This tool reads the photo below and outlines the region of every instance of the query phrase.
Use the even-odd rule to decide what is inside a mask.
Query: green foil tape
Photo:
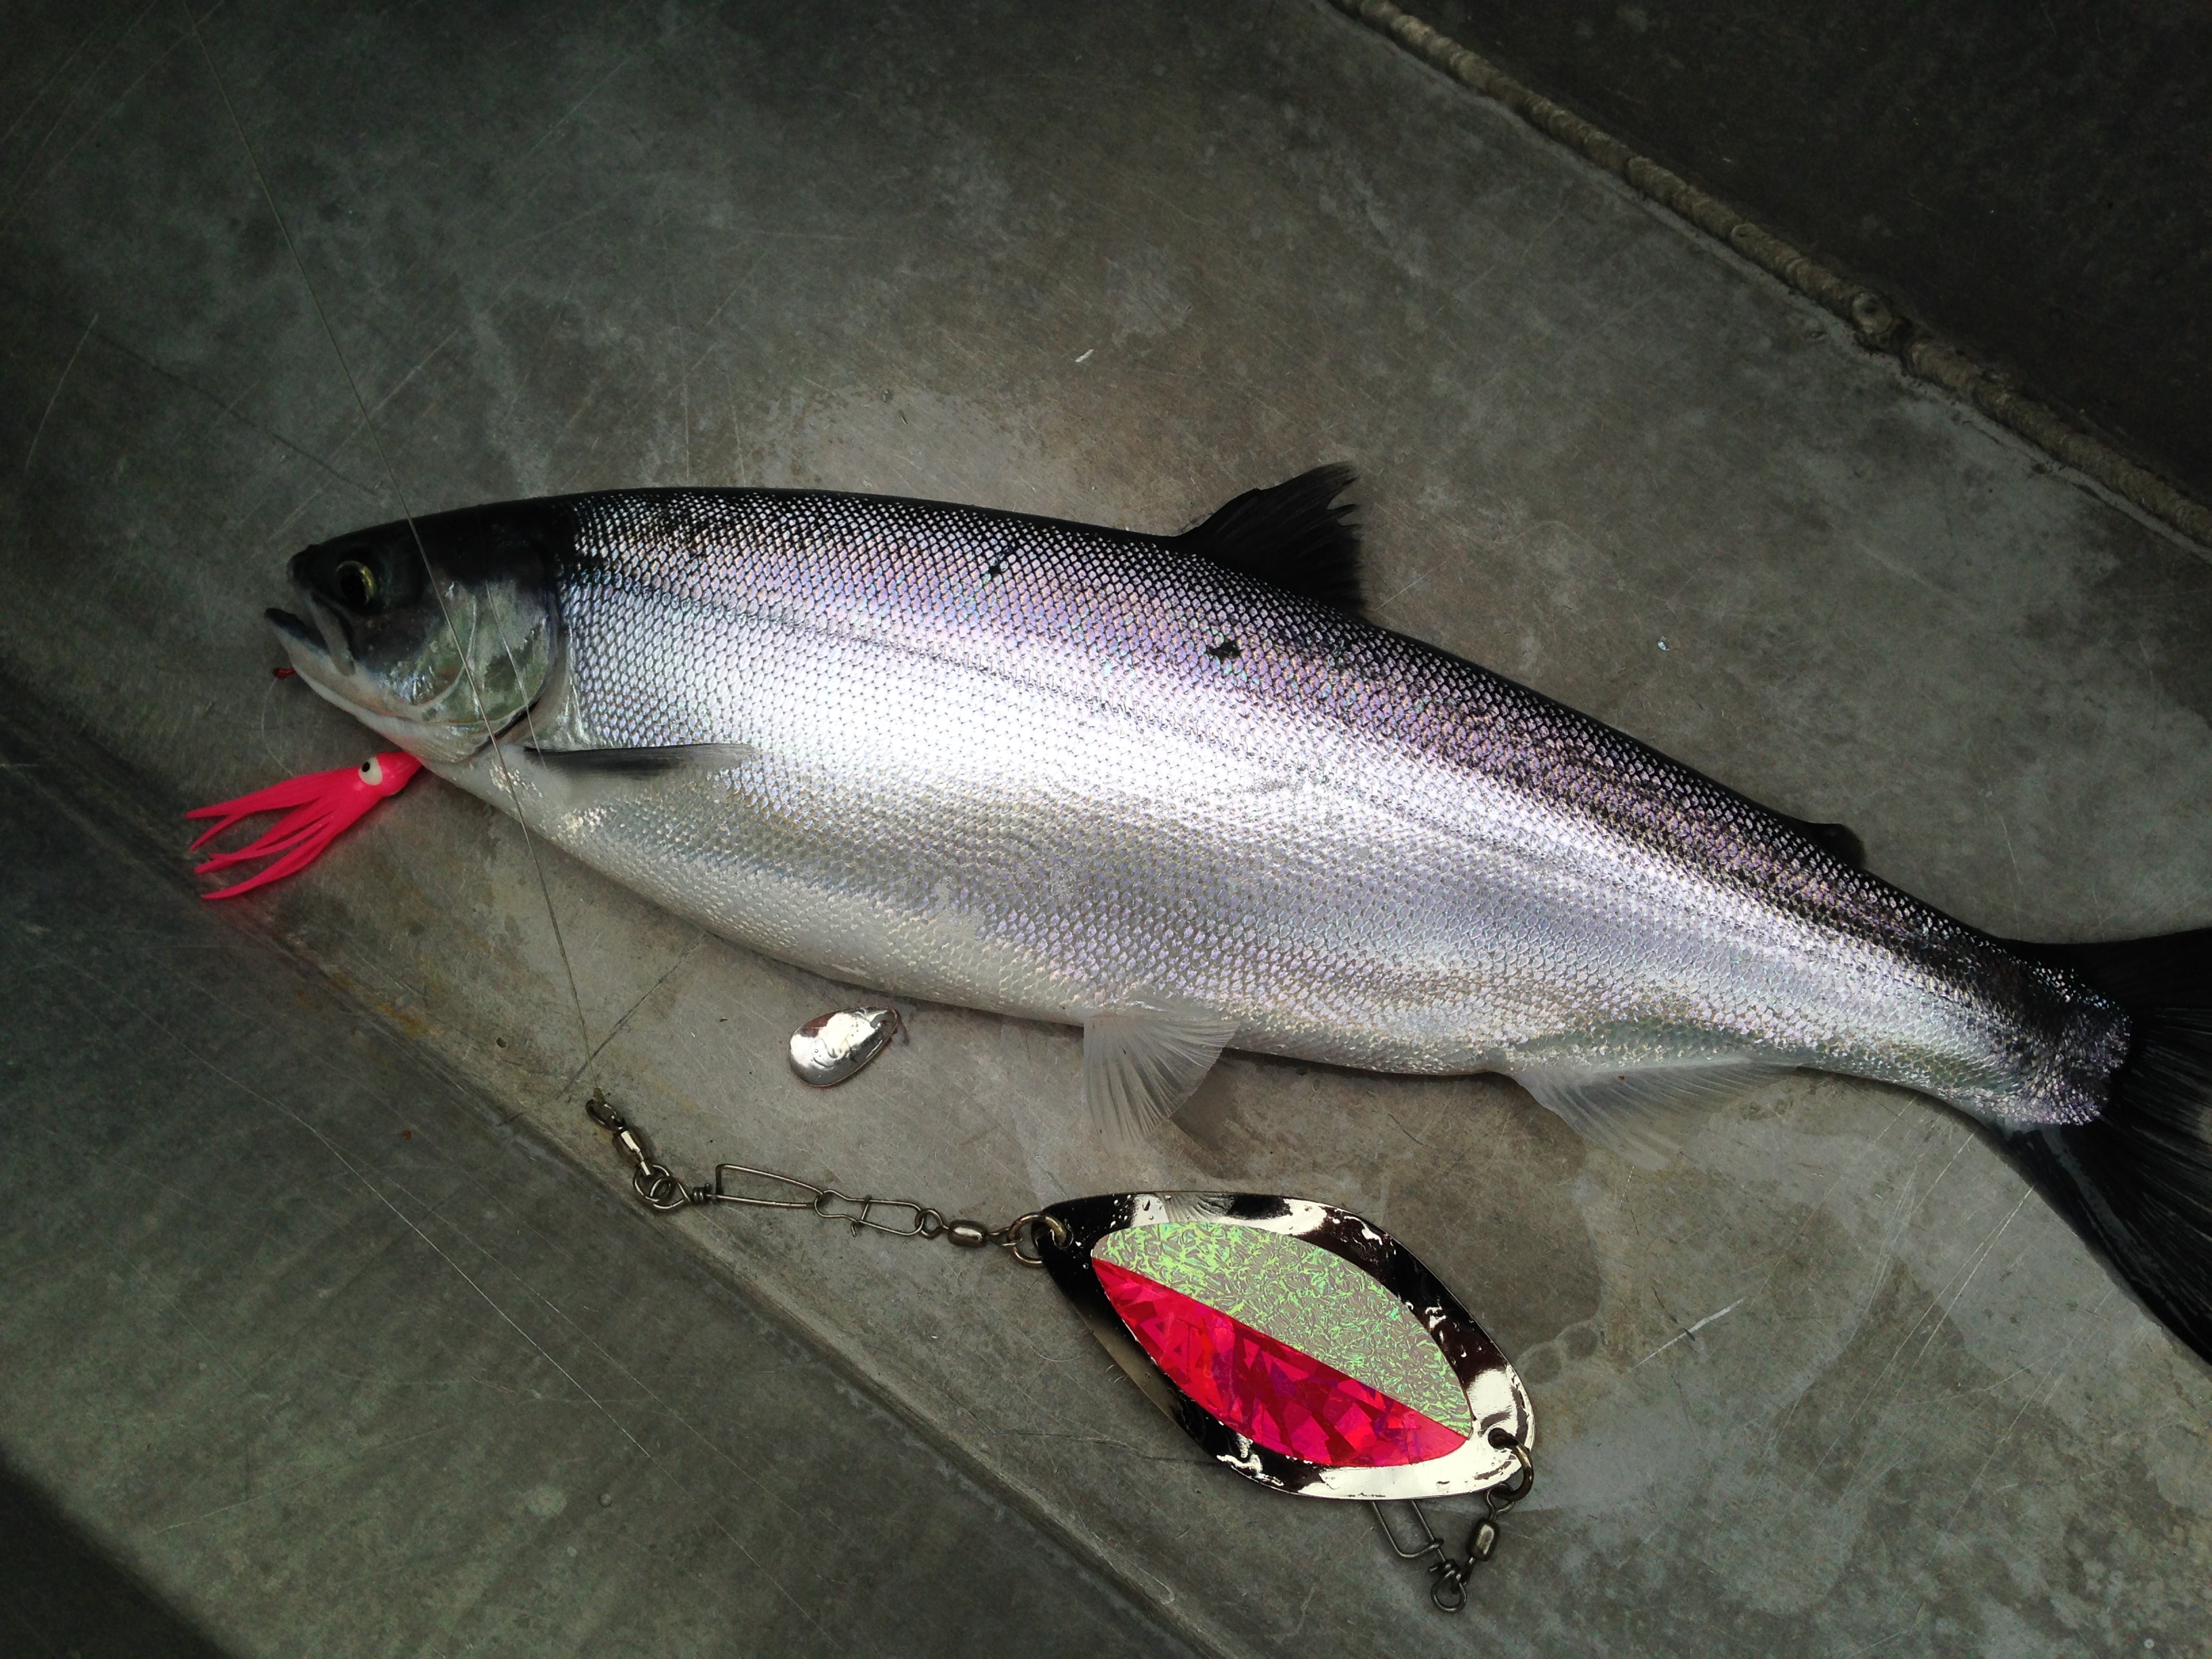
[[[1220,1221],[1179,1221],[1125,1229],[1100,1239],[1092,1255],[1176,1290],[1329,1364],[1463,1435],[1474,1431],[1467,1395],[1433,1339],[1403,1304],[1360,1269],[1324,1248],[1285,1234]]]

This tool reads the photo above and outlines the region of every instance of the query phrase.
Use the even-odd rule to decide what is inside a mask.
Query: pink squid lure
[[[283,819],[247,846],[217,854],[197,868],[203,875],[263,858],[274,860],[245,880],[202,896],[210,901],[232,897],[297,872],[313,861],[340,835],[381,801],[402,791],[422,768],[420,760],[401,750],[377,754],[356,767],[304,775],[234,799],[198,808],[185,814],[189,819],[219,819],[191,844],[193,851],[252,815],[291,808]]]

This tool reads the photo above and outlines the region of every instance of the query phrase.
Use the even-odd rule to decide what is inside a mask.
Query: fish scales
[[[1146,536],[966,507],[810,492],[682,489],[569,498],[574,542],[557,574],[562,672],[530,719],[538,740],[574,748],[744,743],[757,757],[724,770],[617,788],[504,755],[536,827],[584,860],[741,944],[898,994],[1075,1023],[1103,1008],[1170,1000],[1221,1012],[1242,1048],[1370,1069],[1427,1073],[1663,1066],[1731,1057],[1846,1072],[1923,1089],[1993,1121],[2075,1121],[2095,1114],[2125,1018],[2062,971],[2033,963],[1837,858],[1786,821],[1598,722],[1460,659]],[[501,763],[485,755],[443,769],[489,800],[509,805]]]
[[[1226,1044],[1383,1072],[1506,1072],[1577,1129],[1640,1164],[1663,1161],[1673,1114],[1802,1065],[1917,1088],[1999,1127],[2006,1152],[2185,1343],[2212,1359],[2212,929],[2081,945],[2001,941],[1946,916],[1859,869],[1849,831],[1786,818],[1531,690],[1356,617],[1357,539],[1336,502],[1351,475],[1327,466],[1231,501],[1194,530],[1167,538],[956,506],[797,490],[642,490],[489,505],[350,532],[292,559],[293,611],[269,612],[295,669],[317,693],[610,876],[738,941],[842,978],[924,998],[1084,1024],[1084,1093],[1103,1121],[1143,1126],[1188,1097]]]

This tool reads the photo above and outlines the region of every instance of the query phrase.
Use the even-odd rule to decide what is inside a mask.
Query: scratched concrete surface
[[[2081,939],[2212,923],[2212,566],[1855,351],[1828,320],[1314,0],[1248,7],[613,8],[297,6],[21,8],[0,77],[0,662],[137,772],[162,811],[360,756],[364,734],[270,670],[259,613],[299,544],[397,513],[545,491],[678,482],[826,483],[1173,529],[1235,491],[1328,458],[1361,467],[1380,618],[1565,697],[1784,811],[1853,823],[1882,875],[1996,932]],[[1505,1083],[1374,1079],[1231,1057],[1171,1129],[1137,1156],[1095,1141],[1078,1106],[1076,1034],[928,1006],[910,1010],[912,1041],[843,1091],[810,1094],[782,1066],[787,1032],[848,993],[705,937],[558,858],[538,878],[508,821],[428,783],[229,924],[298,955],[615,1192],[619,1173],[577,1109],[582,1057],[681,1164],[739,1155],[998,1217],[1058,1195],[1157,1182],[1286,1190],[1352,1206],[1391,1227],[1452,1284],[1522,1363],[1538,1403],[1542,1479],[1458,1624],[1434,1616],[1358,1509],[1278,1499],[1201,1462],[1107,1365],[1050,1291],[1001,1264],[772,1218],[684,1216],[667,1227],[1190,1639],[1227,1652],[1818,1654],[2212,1652],[2212,1375],[2148,1319],[1973,1129],[1903,1092],[1803,1077],[1713,1118],[1672,1170],[1647,1176],[1587,1148]],[[546,911],[568,937],[588,1036],[580,1036]]]
[[[0,1067],[9,1155],[0,1165],[0,1474],[47,1494],[163,1602],[178,1629],[237,1655],[949,1653],[957,1650],[1153,1656],[1190,1650],[967,1470],[734,1294],[724,1274],[560,1159],[318,973],[200,906],[94,764],[22,724],[16,708],[0,725],[0,864],[38,873],[0,896]],[[0,1546],[0,1650],[16,1659],[137,1659],[169,1651],[139,1620],[100,1632],[49,1586],[15,1581],[21,1539]]]

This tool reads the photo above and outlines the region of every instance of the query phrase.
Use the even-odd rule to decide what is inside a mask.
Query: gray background
[[[367,734],[268,670],[278,657],[258,617],[300,544],[395,514],[548,491],[651,483],[825,483],[1174,530],[1237,491],[1328,459],[1359,467],[1377,617],[1572,702],[1787,812],[1852,823],[1881,874],[1983,927],[2034,938],[2118,937],[2212,922],[2212,569],[1853,347],[1832,322],[1316,0],[1269,6],[289,9],[35,10],[0,77],[0,666],[135,771],[159,811],[361,757]],[[1656,1176],[1593,1151],[1503,1081],[1378,1079],[1231,1055],[1170,1130],[1133,1157],[1095,1139],[1079,1106],[1078,1033],[928,1006],[909,1010],[912,1040],[844,1090],[806,1092],[783,1066],[787,1032],[848,992],[733,949],[550,855],[544,873],[574,964],[598,1077],[684,1165],[739,1157],[1000,1218],[1059,1195],[1157,1182],[1279,1189],[1358,1208],[1413,1247],[1516,1356],[1536,1395],[1542,1479],[1460,1622],[1433,1616],[1358,1508],[1275,1499],[1200,1462],[1109,1365],[1049,1290],[1000,1263],[775,1218],[684,1216],[667,1229],[1005,1500],[1190,1640],[1231,1652],[1988,1653],[2212,1651],[2212,1375],[2153,1324],[1966,1122],[1900,1091],[1802,1077],[1718,1115]],[[426,781],[298,879],[221,916],[285,952],[612,1192],[620,1173],[578,1109],[583,1046],[535,873],[513,823]],[[173,1541],[105,1498],[8,1372],[7,1453],[244,1649],[272,1641]]]
[[[2028,387],[2203,499],[2212,483],[2212,6],[2184,0],[1859,0],[1849,6],[1806,6],[1786,0],[1418,0],[1408,9],[1675,171],[1728,198],[1820,259],[1869,281],[1909,315],[2024,379]]]
[[[198,1659],[219,1650],[277,1655],[573,1653],[611,1659],[686,1654],[1071,1652],[1120,1659],[1178,1651],[1160,1626],[1054,1542],[925,1425],[901,1424],[840,1370],[744,1304],[723,1275],[618,1194],[596,1186],[274,941],[216,922],[170,860],[147,858],[142,801],[82,747],[23,729],[16,692],[0,725],[0,866],[36,875],[0,890],[0,1073],[9,1133],[0,1192],[0,1651],[15,1659]]]

